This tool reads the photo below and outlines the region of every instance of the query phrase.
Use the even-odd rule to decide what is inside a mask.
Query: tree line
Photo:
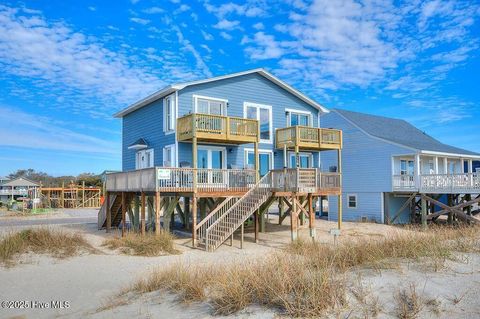
[[[45,187],[57,187],[63,184],[68,185],[72,183],[74,184],[81,185],[84,181],[86,186],[91,186],[102,187],[102,182],[101,175],[96,174],[92,173],[82,173],[76,176],[71,175],[54,177],[44,172],[33,170],[35,169],[20,169],[6,176],[10,179],[13,179],[21,177],[28,179],[35,182],[40,183]]]

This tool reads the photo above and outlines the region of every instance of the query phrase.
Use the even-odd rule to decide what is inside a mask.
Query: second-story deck
[[[256,171],[248,169],[206,169],[154,167],[145,169],[107,174],[106,187],[107,192],[149,192],[172,193],[196,193],[198,197],[219,196],[241,196],[256,184]],[[341,185],[341,175],[337,173],[322,172],[317,169],[279,169],[272,171],[272,191],[280,193],[290,192],[301,193],[314,193],[324,195],[339,194]]]
[[[414,175],[392,175],[393,191],[400,192],[414,192],[436,194],[445,194],[480,193],[480,175],[477,173],[459,173],[455,174],[424,174],[416,176]]]
[[[342,148],[342,131],[334,129],[318,128],[303,126],[293,126],[276,130],[276,147],[280,149],[286,147],[293,150],[296,146],[300,150],[311,150],[315,151],[328,150],[337,150]]]
[[[236,144],[251,143],[258,142],[259,138],[259,125],[257,120],[234,117],[207,114],[193,113],[177,119],[177,137],[178,141],[191,141],[195,136],[198,141]]]

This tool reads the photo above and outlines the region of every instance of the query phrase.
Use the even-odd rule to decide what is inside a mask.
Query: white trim
[[[350,209],[357,209],[358,207],[358,195],[356,194],[354,194],[350,193],[352,194],[347,194],[346,199],[347,208]],[[349,197],[351,197],[351,196],[355,198],[355,207],[352,207],[350,206],[350,202]]]
[[[269,170],[272,170],[274,166],[274,161],[273,156],[274,158],[274,154],[273,150],[269,149],[259,149],[258,152],[261,153],[269,153],[270,157]],[[252,148],[244,148],[244,168],[249,168],[247,167],[248,163],[248,154],[249,152],[254,153],[254,149]]]
[[[268,105],[250,102],[244,101],[243,104],[243,117],[247,119],[247,107],[256,107],[257,109],[261,108],[270,110],[269,111],[269,123],[270,137],[268,140],[264,139],[260,139],[260,143],[267,144],[273,144],[273,136],[275,133],[273,129],[273,113],[272,106]],[[257,120],[260,121],[260,112],[257,111]]]
[[[173,134],[175,133],[176,135],[176,121],[177,117],[176,106],[177,102],[176,101],[176,94],[171,94],[169,95],[164,97],[163,102],[163,131],[165,135]],[[167,107],[166,103],[167,99],[172,99],[171,106],[171,115],[170,124],[173,128],[168,130],[166,125],[168,120],[167,117]]]
[[[152,148],[148,148],[150,149],[145,149],[139,150],[136,152],[135,153],[135,169],[140,169],[154,167],[155,165],[154,153],[154,149]],[[138,161],[139,157],[143,152],[145,154],[142,156],[146,156],[147,153],[150,153],[150,162],[144,167],[140,167],[140,162]]]
[[[178,90],[180,90],[188,86],[211,82],[245,75],[257,73],[274,83],[293,95],[324,113],[328,113],[329,110],[286,83],[281,80],[262,68],[258,68],[256,69],[248,70],[241,72],[195,81],[175,84],[166,87],[133,104],[121,111],[114,114],[114,117],[120,118],[142,107]]]
[[[177,157],[176,154],[177,153],[175,144],[170,144],[165,146],[164,145],[162,152],[162,161],[161,166],[165,166],[165,155],[166,149],[170,149],[171,154],[169,159],[167,160],[169,161],[171,165],[168,167],[177,167],[179,166],[175,166],[176,158]]]
[[[227,166],[227,151],[226,147],[217,146],[205,145],[198,145],[197,150],[197,161],[198,159],[198,150],[206,150],[208,151],[207,156],[207,168],[210,169],[212,168],[212,161],[211,152],[212,150],[221,151],[223,152],[222,161],[222,167],[220,168],[225,169]]]
[[[287,126],[291,126],[291,113],[306,115],[308,115],[308,126],[313,127],[313,116],[312,112],[302,110],[287,108],[285,108],[285,112],[288,112],[287,119]]]
[[[128,148],[126,149],[133,150],[140,150],[148,148],[148,146],[143,144],[133,144],[135,145],[128,146]]]
[[[480,160],[480,155],[470,155],[458,153],[452,153],[442,152],[432,151],[422,150],[419,152],[423,155],[440,156],[442,156],[453,157],[457,159],[466,158],[470,159],[475,159]]]
[[[310,164],[308,168],[313,168],[313,153],[307,152],[299,152],[299,156],[308,156],[309,158],[309,164]],[[288,151],[288,160],[287,167],[290,168],[297,168],[295,167],[291,167],[291,158],[296,156],[294,151]]]
[[[192,96],[193,100],[193,113],[198,113],[198,99],[210,100],[212,101],[223,102],[224,104],[223,111],[222,109],[223,114],[221,115],[226,116],[227,116],[227,108],[228,100],[226,99],[219,98],[207,96],[193,94]]]
[[[177,134],[177,130],[175,130],[175,167],[179,167],[178,148],[179,150],[178,143]],[[176,122],[178,119],[179,110],[178,105],[178,91],[175,91],[175,106]]]

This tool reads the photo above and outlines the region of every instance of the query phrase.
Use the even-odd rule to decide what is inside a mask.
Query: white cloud
[[[257,1],[249,1],[242,5],[236,4],[231,2],[229,3],[223,4],[217,7],[209,3],[205,4],[207,11],[214,13],[217,17],[222,18],[233,13],[241,16],[254,17],[265,15],[264,5]]]
[[[203,30],[201,30],[202,35],[205,40],[210,41],[214,39],[213,35],[210,34]]]
[[[3,89],[25,100],[29,98],[37,100],[43,97],[51,109],[59,108],[72,114],[88,114],[92,117],[110,118],[112,113],[138,99],[142,98],[166,85],[162,77],[171,82],[186,80],[211,75],[210,71],[200,55],[187,39],[175,32],[170,35],[179,38],[184,50],[174,53],[166,50],[153,54],[149,52],[143,53],[140,49],[126,43],[121,43],[121,52],[115,52],[108,49],[96,38],[76,31],[60,21],[49,21],[39,14],[29,15],[22,9],[16,9],[0,6],[0,67],[2,71],[0,75],[5,80]],[[156,68],[147,67],[145,58],[160,57]],[[197,63],[191,64],[190,57]]]
[[[229,34],[223,31],[221,33],[220,31],[220,36],[227,40],[231,40],[233,37]]]
[[[97,10],[96,7],[92,6],[90,6],[87,8],[91,11],[96,11]]]
[[[231,20],[223,19],[218,22],[218,23],[214,25],[215,28],[220,29],[228,30],[232,30],[238,27],[240,23],[238,20]]]
[[[261,22],[259,22],[253,25],[253,27],[254,29],[259,30],[263,30],[265,27],[263,23]]]
[[[282,56],[284,52],[277,41],[275,41],[274,37],[270,35],[267,35],[263,32],[258,32],[254,35],[253,42],[246,39],[242,39],[242,43],[254,42],[257,45],[254,47],[247,47],[246,51],[252,59],[258,60],[278,58]]]
[[[150,23],[150,20],[136,17],[131,17],[130,20],[131,21],[139,24],[146,25]]]
[[[163,13],[166,11],[163,8],[159,7],[149,7],[151,8],[147,8],[143,10],[144,13],[149,14],[154,14]]]
[[[33,115],[11,107],[0,106],[0,121],[2,124],[2,130],[0,130],[0,145],[5,146],[11,146],[25,148],[29,148],[86,153],[112,154],[119,155],[120,146],[117,141],[105,140],[92,136],[86,134],[78,133],[67,128],[62,128],[58,122],[48,117]]]
[[[188,39],[186,39],[178,26],[174,25],[171,25],[172,29],[176,32],[178,39],[179,43],[183,45],[185,50],[189,51],[194,57],[196,62],[196,67],[201,70],[202,70],[203,74],[208,77],[212,77],[212,74],[210,70],[203,59],[201,55],[195,48]]]

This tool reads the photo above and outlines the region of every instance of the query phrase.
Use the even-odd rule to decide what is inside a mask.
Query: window
[[[164,98],[164,117],[163,128],[164,132],[173,132],[175,129],[175,95],[172,94]]]
[[[272,114],[272,106],[244,102],[244,118],[254,119],[258,120],[260,124],[260,142],[265,143],[273,143]]]
[[[141,150],[136,152],[136,156],[135,165],[136,169],[140,169],[152,167],[154,166],[154,150],[152,149],[147,149],[145,150]]]
[[[169,145],[163,148],[163,166],[166,167],[175,167],[176,162],[175,159],[175,145],[173,144],[171,145]]]
[[[262,178],[265,175],[271,170],[273,166],[272,159],[273,152],[272,151],[264,150],[259,150],[259,173]],[[246,157],[245,159],[246,167],[252,169],[254,168],[255,164],[254,150],[250,149],[246,149],[245,151]]]
[[[357,208],[357,195],[351,194],[350,193],[347,197],[348,201],[348,208],[353,208],[353,209]]]
[[[197,113],[207,114],[220,115],[226,115],[227,100],[202,96],[194,95],[194,112]]]
[[[414,175],[414,161],[412,160],[403,160],[403,158],[400,162],[400,175]]]
[[[287,126],[294,126],[298,125],[303,126],[311,126],[312,124],[311,117],[311,113],[305,111],[286,109],[287,117]]]
[[[299,153],[299,167],[302,168],[309,168],[313,167],[313,157],[311,153]],[[295,168],[297,167],[296,162],[296,158],[295,153],[291,152],[289,154],[289,167],[291,168]]]

